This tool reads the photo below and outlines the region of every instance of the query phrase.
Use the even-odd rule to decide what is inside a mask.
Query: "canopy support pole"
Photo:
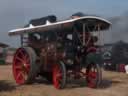
[[[85,22],[83,25],[83,46],[85,46],[85,34],[86,36],[85,31]]]
[[[23,46],[23,35],[20,35],[21,42],[21,46]]]

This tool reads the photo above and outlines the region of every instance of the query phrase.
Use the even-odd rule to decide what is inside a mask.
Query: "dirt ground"
[[[72,84],[72,82],[69,82],[66,87],[66,88],[62,90],[58,90],[53,87],[51,83],[50,85],[46,80],[42,80],[38,81],[35,83],[31,85],[21,85],[23,86],[16,85],[16,84],[13,78],[11,66],[9,65],[0,65],[0,96],[128,96],[128,75],[124,74],[125,73],[109,72],[103,71],[103,79],[101,87],[97,89],[92,89],[85,86],[80,86],[82,85],[81,83],[83,82],[77,82],[77,84]]]

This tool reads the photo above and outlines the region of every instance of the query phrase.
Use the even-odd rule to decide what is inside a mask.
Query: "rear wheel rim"
[[[27,80],[30,69],[30,59],[29,55],[25,50],[24,48],[19,48],[16,52],[15,57],[14,55],[13,66],[13,74],[17,84],[24,84],[26,81]]]
[[[56,64],[53,69],[53,83],[55,88],[60,89],[61,87],[62,77],[62,73],[61,66],[58,64]]]
[[[86,71],[87,75],[86,79],[87,81],[87,86],[91,88],[95,88],[97,84],[97,81],[98,71],[95,65],[96,64],[90,64]]]

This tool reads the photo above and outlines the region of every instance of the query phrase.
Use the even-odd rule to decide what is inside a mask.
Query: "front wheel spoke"
[[[28,73],[29,71],[29,67],[28,67],[25,65],[24,64],[23,71],[24,73]]]
[[[20,61],[21,63],[25,63],[23,62],[24,60],[17,56],[16,59]]]
[[[26,64],[28,63],[24,64],[25,69],[26,68],[30,68],[30,64]]]
[[[28,72],[26,71],[22,72],[24,73],[24,78],[26,81],[28,74]]]
[[[19,72],[16,78],[19,79],[24,79],[24,75],[23,72]]]
[[[25,54],[24,59],[26,62],[27,63],[31,62],[30,61],[28,54]]]
[[[25,56],[22,48],[19,52],[19,53],[23,58]]]
[[[16,68],[14,69],[18,70],[22,70],[22,66],[20,65],[18,65],[14,67]]]
[[[25,66],[25,70],[28,74],[30,66],[26,65],[28,66]]]
[[[26,58],[26,63],[30,63],[30,59],[28,58]]]

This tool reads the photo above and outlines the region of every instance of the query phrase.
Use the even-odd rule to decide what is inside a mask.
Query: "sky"
[[[120,16],[126,13],[128,13],[128,0],[0,0],[0,42],[3,42],[12,46],[19,46],[20,42],[19,37],[9,37],[8,35],[8,31],[12,29],[23,27],[29,20],[34,18],[38,18],[52,14],[55,14],[59,20],[68,18],[70,16],[74,13],[78,12],[82,12],[86,14],[95,14],[104,18],[107,18]]]

